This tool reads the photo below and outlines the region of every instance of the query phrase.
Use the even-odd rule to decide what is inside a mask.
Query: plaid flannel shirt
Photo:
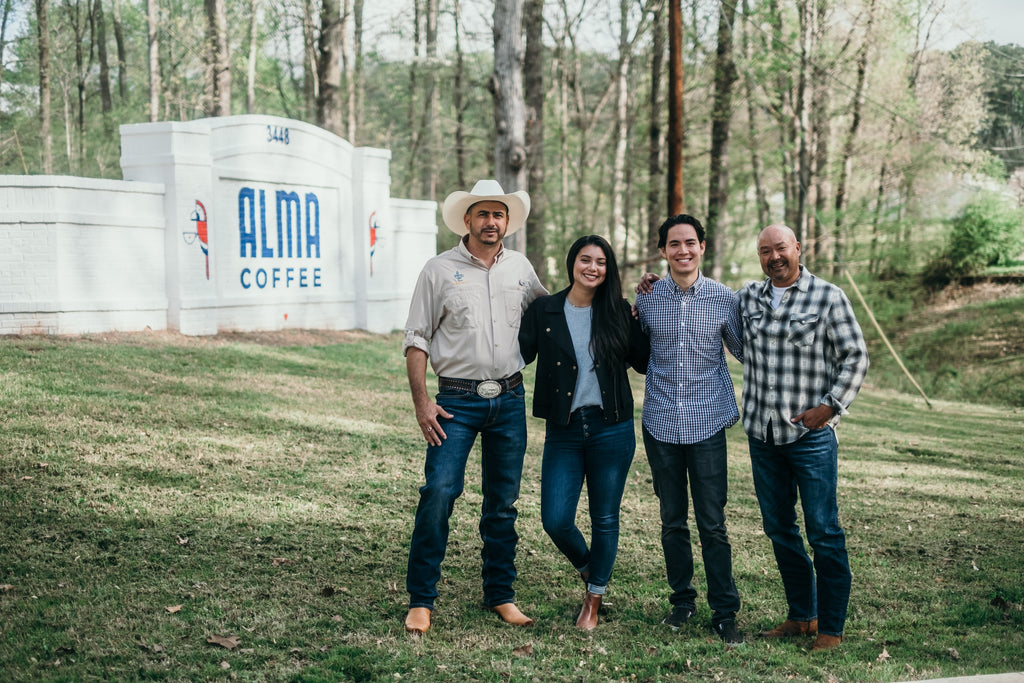
[[[763,441],[767,440],[767,425],[771,422],[775,444],[793,443],[809,431],[804,425],[790,422],[792,417],[821,404],[832,406],[835,413],[829,424],[834,427],[856,396],[865,378],[869,362],[863,335],[848,299],[840,288],[815,276],[801,266],[798,281],[786,291],[778,308],[771,309],[772,288],[770,279],[747,284],[738,294],[743,322],[744,353],[743,392],[743,424],[748,435]]]

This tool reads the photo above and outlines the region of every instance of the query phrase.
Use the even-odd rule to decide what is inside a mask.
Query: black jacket
[[[523,359],[527,364],[538,358],[533,403],[533,415],[563,425],[568,424],[578,371],[577,360],[564,312],[564,306],[569,288],[558,293],[538,298],[528,308],[523,317],[518,338]],[[596,362],[595,369],[602,396],[602,405],[605,423],[612,424],[633,418],[633,397],[627,374],[627,363],[640,373],[645,373],[650,353],[649,340],[632,314],[630,304],[623,298],[621,309],[630,326],[630,343],[627,357],[613,367],[605,367]]]

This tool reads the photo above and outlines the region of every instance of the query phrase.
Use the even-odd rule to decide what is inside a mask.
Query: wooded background
[[[845,265],[880,278],[919,270],[948,240],[946,225],[978,187],[1012,190],[1021,201],[1024,160],[1024,47],[968,42],[951,47],[944,32],[962,18],[956,0],[643,0],[387,0],[367,6],[358,0],[0,0],[0,174],[50,173],[120,178],[118,124],[249,113],[278,115],[316,123],[358,145],[392,150],[393,196],[436,200],[483,177],[497,177],[506,190],[528,189],[534,202],[525,248],[544,280],[557,284],[567,244],[582,232],[606,234],[629,267],[651,268],[656,227],[670,214],[685,211],[707,220],[706,272],[730,283],[754,266],[753,237],[769,221],[783,220],[799,233],[808,267],[827,276]],[[442,233],[439,249],[455,241]]]

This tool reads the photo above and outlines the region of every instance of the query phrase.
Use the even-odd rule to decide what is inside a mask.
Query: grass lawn
[[[319,681],[891,681],[1024,670],[1024,417],[1020,409],[939,402],[930,411],[921,399],[867,386],[840,428],[840,497],[854,577],[846,641],[837,651],[809,654],[809,640],[765,641],[753,637],[786,616],[782,587],[754,498],[745,438],[739,425],[729,431],[730,493],[728,515],[736,579],[744,604],[738,620],[748,642],[728,651],[711,631],[701,563],[696,577],[701,603],[693,623],[675,633],[658,623],[668,611],[657,504],[641,442],[624,496],[619,556],[599,628],[585,635],[572,626],[583,594],[577,577],[540,528],[539,483],[543,422],[532,419],[520,508],[517,602],[538,624],[513,630],[481,607],[478,523],[479,496],[478,450],[471,457],[466,493],[458,503],[432,631],[418,639],[404,632],[406,550],[422,477],[423,443],[413,418],[398,337],[351,333],[281,333],[193,338],[157,333],[74,338],[0,338],[0,677],[12,681],[168,680]]]

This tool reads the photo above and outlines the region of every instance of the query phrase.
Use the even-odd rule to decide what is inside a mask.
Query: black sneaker
[[[682,626],[687,623],[694,613],[693,608],[678,605],[673,607],[671,613],[661,623],[670,626],[673,630],[677,630]]]
[[[737,629],[735,621],[730,619],[714,625],[714,630],[728,647],[735,647],[743,644],[743,636]]]

